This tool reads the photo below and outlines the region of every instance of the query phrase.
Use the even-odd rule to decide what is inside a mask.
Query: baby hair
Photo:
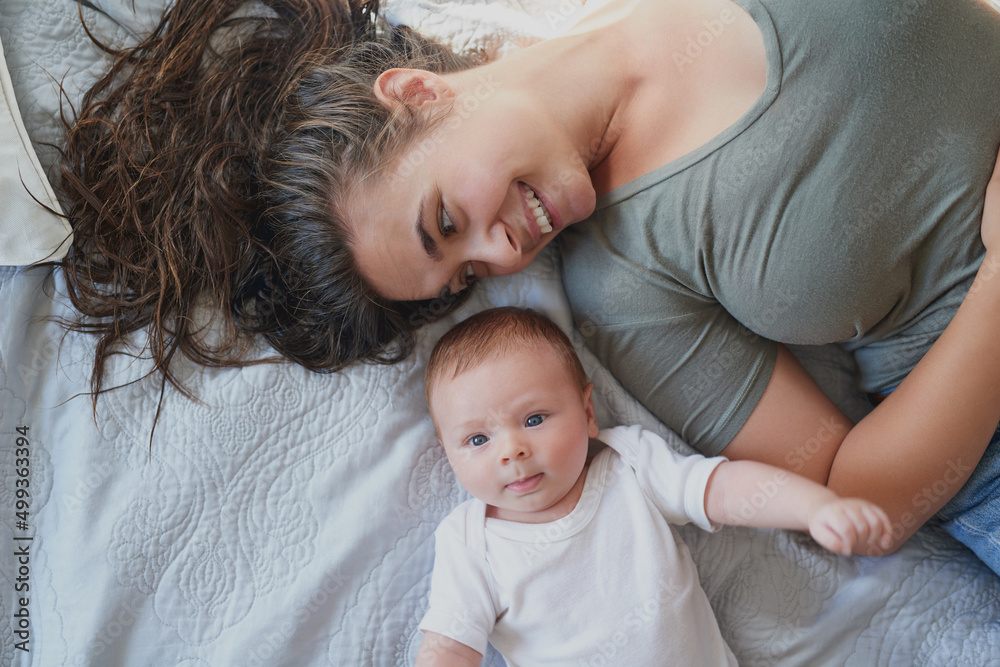
[[[548,345],[556,352],[575,381],[583,388],[588,382],[587,376],[570,340],[562,330],[549,319],[531,309],[515,307],[502,307],[482,311],[461,322],[450,330],[439,340],[431,354],[425,374],[425,391],[429,404],[432,391],[437,382],[447,376],[454,377],[485,362],[501,358],[510,353],[534,345]]]

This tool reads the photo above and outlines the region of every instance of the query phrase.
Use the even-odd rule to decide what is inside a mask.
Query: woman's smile
[[[439,295],[445,287],[450,294],[463,289],[474,279],[515,273],[524,269],[564,226],[560,207],[567,193],[555,180],[550,190],[560,197],[558,207],[551,198],[517,177],[494,178],[481,164],[476,168],[447,170],[438,178],[397,180],[386,186],[369,185],[357,200],[378,201],[376,206],[354,207],[347,217],[354,219],[354,252],[366,278],[378,293],[390,299],[405,300],[432,298]],[[544,184],[546,177],[527,177]],[[498,181],[507,183],[506,187],[494,185]]]
[[[533,241],[537,244],[543,234],[551,233],[555,228],[554,221],[555,217],[544,203],[540,195],[524,182],[518,182],[518,188],[523,200],[529,222],[529,228]]]

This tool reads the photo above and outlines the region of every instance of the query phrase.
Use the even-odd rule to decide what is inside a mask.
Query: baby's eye
[[[488,442],[488,438],[486,436],[479,434],[481,435],[475,435],[469,438],[467,442],[473,447],[480,447]]]
[[[439,219],[439,231],[443,237],[447,237],[455,232],[455,226],[443,206],[442,206]]]
[[[541,415],[533,415],[528,417],[526,421],[526,426],[530,427],[534,427],[540,425],[544,421],[545,417]]]

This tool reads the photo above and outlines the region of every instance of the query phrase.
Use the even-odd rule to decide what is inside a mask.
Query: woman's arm
[[[895,550],[960,489],[980,459],[1000,419],[1000,175],[995,171],[988,187],[983,224],[983,241],[988,251],[969,292],[947,329],[894,392],[853,428],[845,416],[836,409],[787,350],[781,347],[773,374],[759,404],[723,454],[733,459],[753,459],[784,467],[827,485],[841,495],[869,498],[885,510],[893,525],[893,542],[889,551]],[[870,555],[885,553],[874,549]]]
[[[443,635],[432,632],[425,632],[414,667],[479,667],[484,656],[472,648]]]

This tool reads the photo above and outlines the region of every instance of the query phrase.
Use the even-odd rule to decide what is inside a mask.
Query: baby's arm
[[[426,631],[414,667],[479,667],[483,658],[482,654],[468,646],[443,635]]]
[[[754,461],[725,461],[716,468],[709,480],[706,492],[706,511],[709,519],[716,523],[808,531],[819,544],[832,551],[848,555],[862,547],[866,553],[883,551],[892,544],[891,525],[885,513],[876,505],[866,500],[842,498],[828,488],[789,471]]]
[[[464,503],[443,519],[435,532],[435,553],[427,611],[418,625],[424,636],[415,662],[416,666],[466,666],[477,667],[481,664],[488,639],[498,618],[504,610],[497,608],[497,602],[493,594],[495,584],[484,554],[469,547],[467,525],[470,506]],[[482,531],[481,515],[478,523]]]

